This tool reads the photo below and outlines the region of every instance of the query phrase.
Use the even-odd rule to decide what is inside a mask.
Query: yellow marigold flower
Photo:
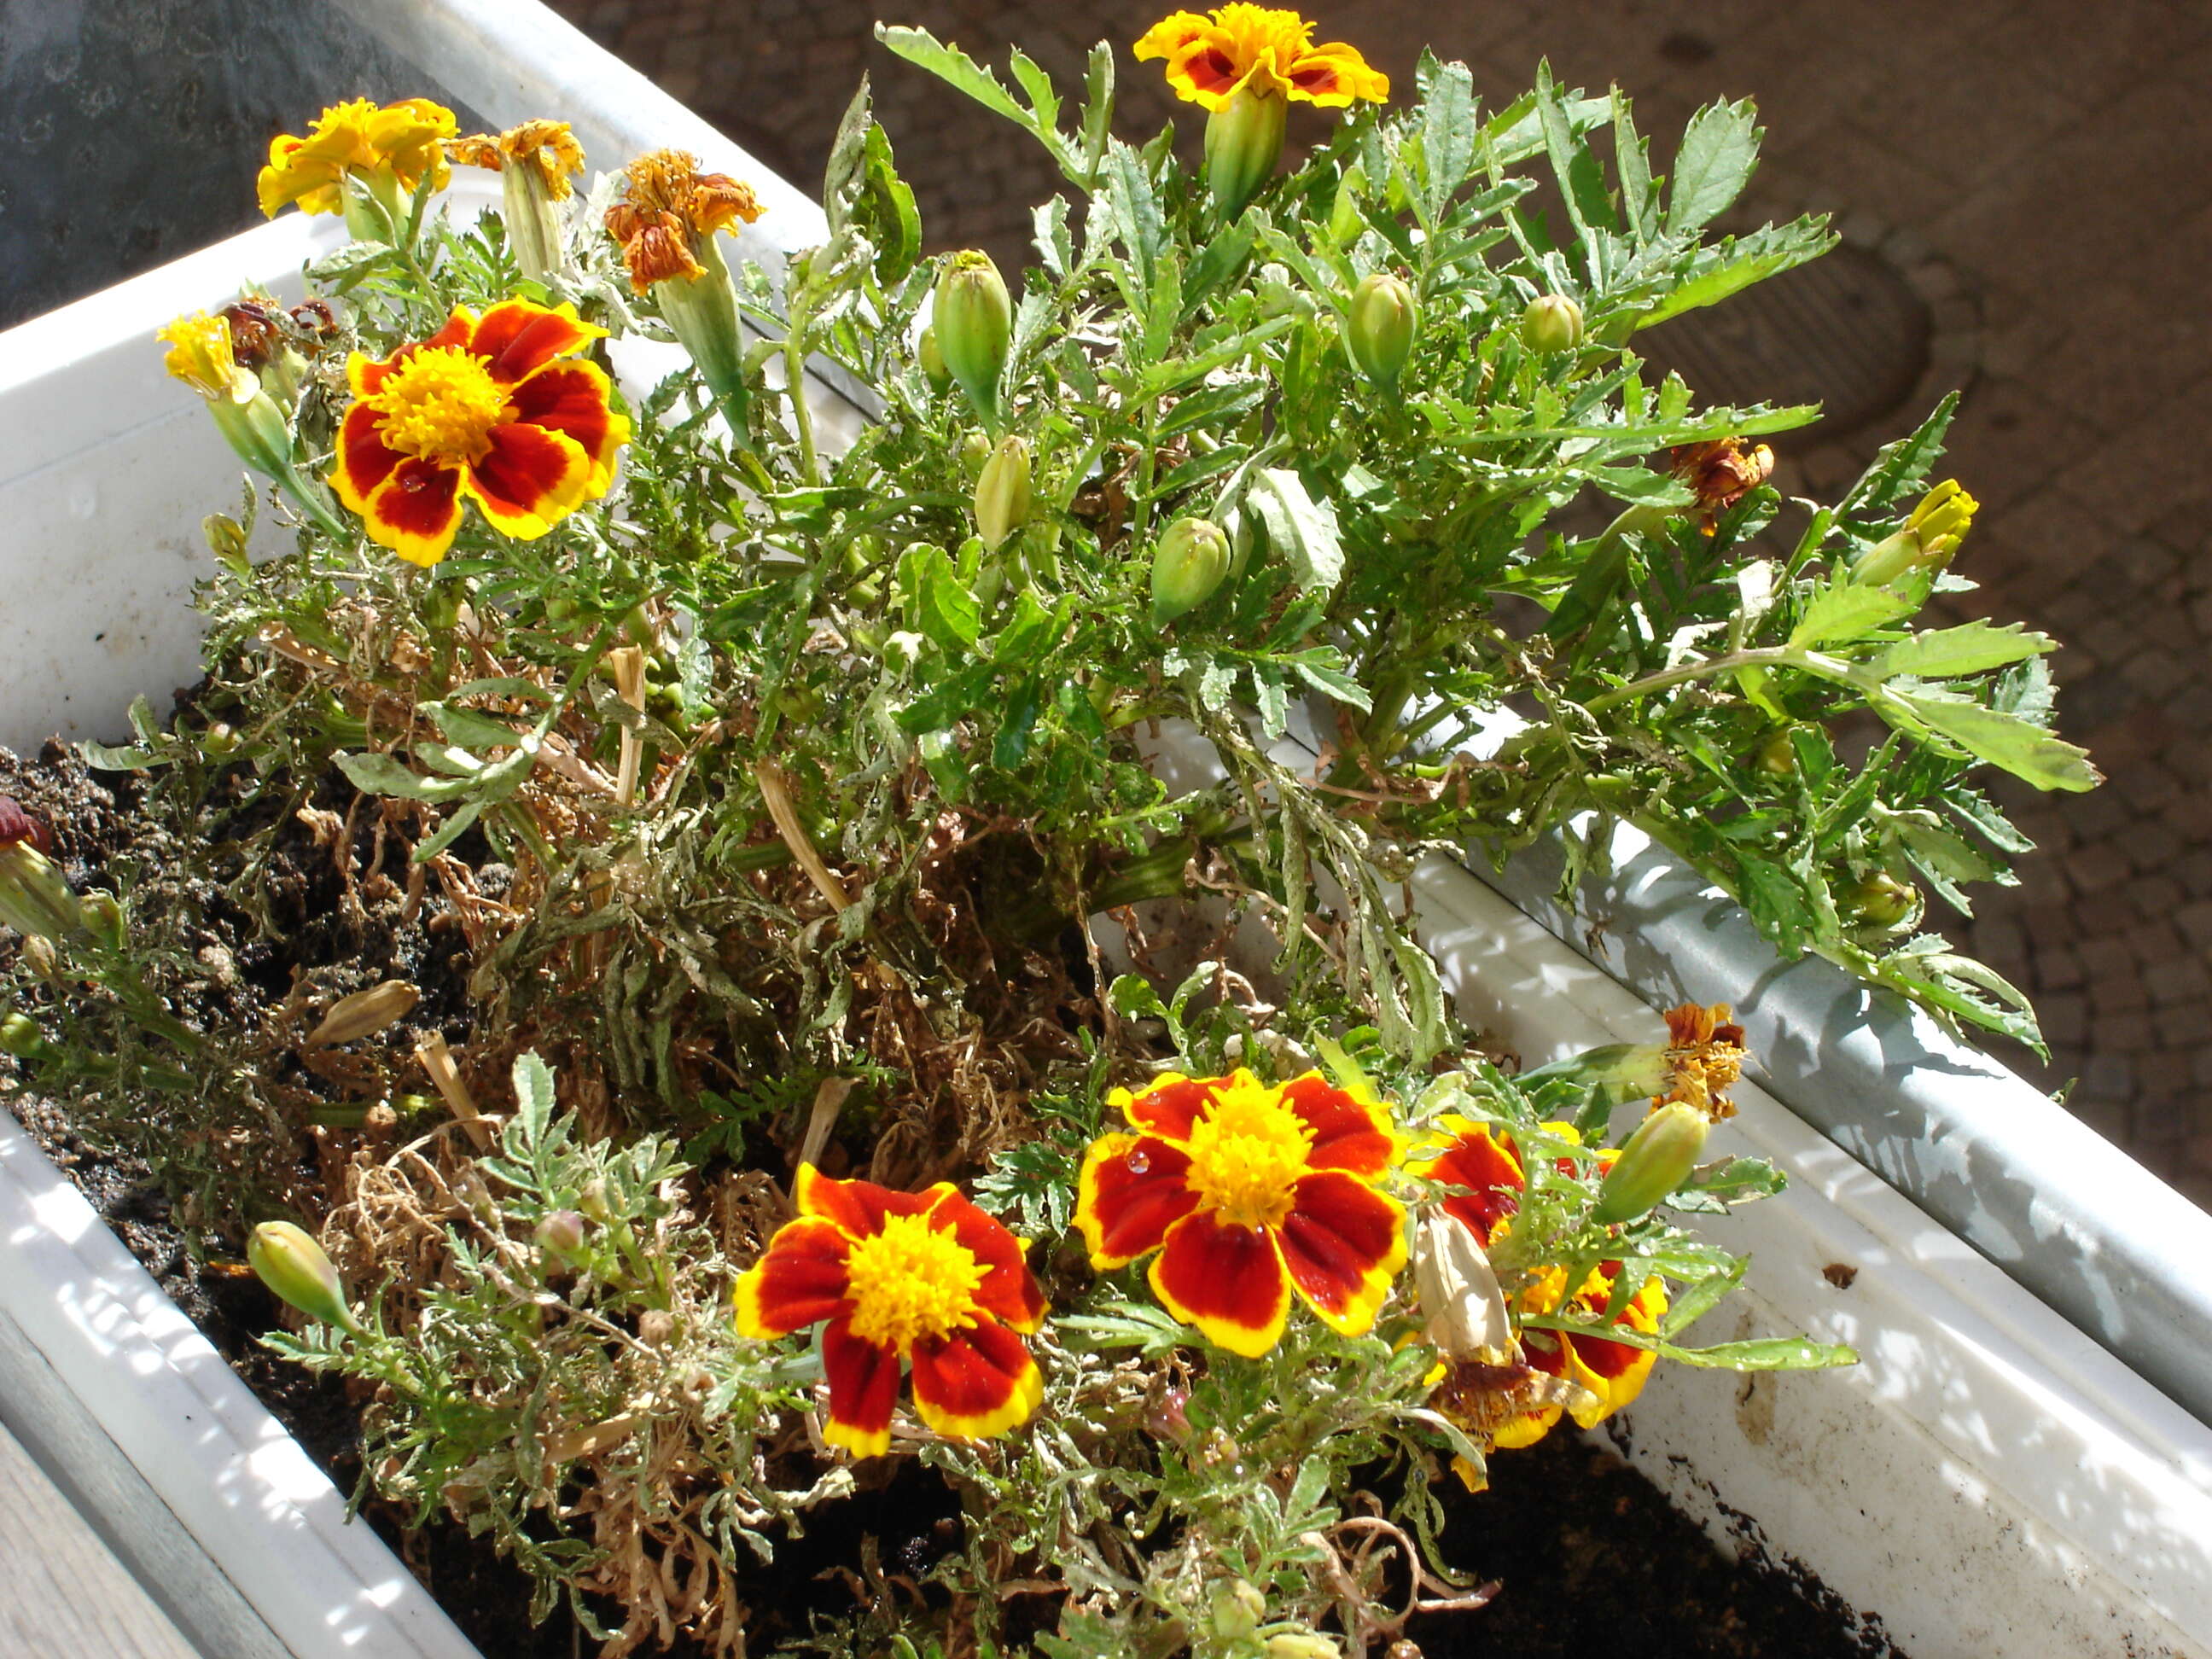
[[[566,199],[574,192],[570,179],[584,167],[584,151],[567,122],[538,118],[495,135],[479,134],[459,137],[445,147],[450,159],[461,164],[502,172],[514,166],[534,172],[552,200]]]
[[[166,371],[209,399],[245,404],[260,390],[255,376],[235,362],[231,326],[223,318],[197,313],[178,318],[157,331],[156,339],[171,348],[163,360]]]
[[[458,123],[452,111],[429,100],[417,97],[380,107],[366,98],[327,106],[306,137],[283,134],[271,142],[269,161],[256,180],[259,203],[266,217],[295,203],[307,213],[343,213],[345,205],[343,179],[349,174],[361,177],[382,193],[414,191],[427,176],[434,188],[442,188],[450,176],[443,145],[455,136]]]
[[[621,246],[635,289],[642,295],[655,283],[678,277],[696,278],[706,270],[700,257],[702,241],[737,221],[756,222],[764,211],[749,185],[724,173],[700,173],[698,157],[681,149],[659,149],[643,154],[627,167],[625,196],[607,210],[605,227]]]
[[[1389,77],[1368,65],[1356,48],[1344,43],[1311,44],[1313,24],[1294,11],[1233,3],[1215,9],[1207,16],[1179,10],[1157,24],[1135,44],[1137,60],[1165,59],[1167,78],[1179,97],[1217,112],[1226,109],[1236,94],[1243,90],[1328,106],[1349,106],[1355,100],[1387,100]]]

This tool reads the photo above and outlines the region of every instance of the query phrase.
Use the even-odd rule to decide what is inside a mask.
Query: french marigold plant
[[[738,1280],[734,1292],[737,1328],[747,1337],[774,1339],[818,1324],[830,1404],[823,1439],[863,1457],[887,1453],[902,1367],[911,1369],[915,1407],[926,1425],[951,1438],[982,1441],[1026,1423],[1043,1400],[1042,1376],[1020,1335],[1040,1328],[1046,1304],[1018,1238],[945,1182],[919,1194],[897,1192],[866,1181],[823,1177],[811,1164],[801,1166],[794,1188],[799,1216],[775,1232],[760,1261]]]
[[[185,1215],[318,1225],[347,1314],[283,1342],[359,1385],[368,1480],[382,1498],[487,1535],[613,1653],[684,1637],[720,1656],[762,1650],[798,1535],[864,1524],[848,1498],[894,1488],[963,1515],[805,1637],[830,1656],[1009,1650],[1038,1622],[1076,1659],[1386,1650],[1419,1607],[1467,1607],[1442,1544],[1453,1482],[1562,1423],[1604,1424],[1668,1365],[1814,1369],[1849,1352],[1789,1335],[1691,1346],[1743,1266],[1698,1226],[1781,1183],[1729,1140],[1747,1038],[1725,1006],[1680,1007],[1631,1042],[1515,1075],[1481,1059],[1401,899],[1420,859],[1555,845],[1571,888],[1631,823],[1735,900],[1786,957],[1818,954],[1948,1021],[2037,1040],[2027,1000],[1933,930],[2027,844],[1983,786],[1990,769],[2062,792],[2096,781],[2056,725],[2045,635],[1930,613],[1968,590],[1975,501],[1938,469],[1949,399],[1828,501],[1784,501],[1777,467],[1817,409],[1716,402],[1644,355],[1645,332],[1818,256],[1833,239],[1815,219],[1720,234],[1760,139],[1748,103],[1714,105],[1654,149],[1625,94],[1537,84],[1493,111],[1465,65],[1426,57],[1394,82],[1323,19],[1235,3],[1097,46],[1075,88],[1015,52],[1009,77],[916,28],[880,27],[887,51],[1001,117],[1060,180],[1027,248],[934,255],[865,88],[830,143],[817,236],[748,234],[780,194],[737,163],[668,147],[586,156],[560,112],[468,137],[429,100],[341,103],[270,149],[261,205],[341,215],[295,307],[257,293],[165,329],[159,348],[240,458],[245,504],[208,520],[204,683],[90,759],[133,772],[161,855],[76,890],[88,838],[25,793],[70,860],[15,842],[0,1064],[159,1169]],[[1114,89],[1134,64],[1206,113],[1203,165],[1127,126]]]
[[[1380,1103],[1332,1085],[1318,1071],[1271,1086],[1241,1068],[1224,1077],[1195,1079],[1169,1073],[1137,1093],[1118,1090],[1109,1097],[1133,1129],[1100,1137],[1084,1158],[1075,1217],[1097,1271],[1111,1271],[1152,1255],[1148,1280],[1164,1306],[1230,1352],[1259,1358],[1282,1340],[1295,1292],[1331,1330],[1355,1337],[1370,1330],[1407,1255],[1401,1204],[1381,1188],[1399,1152],[1398,1138]]]

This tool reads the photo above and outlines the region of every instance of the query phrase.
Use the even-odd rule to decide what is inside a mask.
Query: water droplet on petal
[[[1150,1167],[1151,1161],[1148,1155],[1140,1147],[1127,1154],[1126,1165],[1130,1174],[1140,1176],[1147,1172]]]

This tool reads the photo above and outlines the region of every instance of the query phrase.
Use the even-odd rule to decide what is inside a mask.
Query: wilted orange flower
[[[1353,1337],[1369,1331],[1407,1255],[1402,1205],[1376,1189],[1399,1152],[1399,1141],[1379,1103],[1331,1085],[1318,1072],[1270,1086],[1240,1068],[1226,1078],[1193,1079],[1169,1073],[1136,1096],[1120,1090],[1109,1097],[1137,1132],[1105,1134],[1091,1147],[1081,1171],[1076,1220],[1097,1270],[1116,1269],[1157,1250],[1149,1281],[1164,1307],[1224,1348],[1250,1358],[1268,1353],[1284,1333],[1294,1290],[1332,1329]]]
[[[353,353],[347,373],[356,398],[341,425],[330,482],[346,507],[362,516],[372,538],[417,565],[433,565],[448,551],[460,524],[465,499],[472,499],[495,529],[519,538],[532,539],[611,485],[616,452],[629,438],[629,422],[610,408],[611,382],[592,362],[562,361],[606,331],[580,321],[570,304],[551,308],[512,299],[477,316],[459,307],[440,332],[379,362]]]
[[[1040,1328],[1046,1304],[1017,1237],[945,1182],[911,1194],[860,1180],[836,1181],[802,1164],[794,1191],[799,1216],[777,1231],[761,1261],[739,1279],[733,1295],[737,1328],[748,1338],[777,1338],[826,1321],[821,1346],[830,1408],[823,1438],[861,1457],[885,1453],[903,1364],[911,1364],[915,1406],[925,1424],[949,1437],[975,1441],[1006,1432],[1029,1419],[1042,1400],[1042,1375],[1019,1334]]]
[[[1347,106],[1356,100],[1387,100],[1389,77],[1368,65],[1356,48],[1344,43],[1311,44],[1314,25],[1295,11],[1232,3],[1214,9],[1208,17],[1179,10],[1157,24],[1137,42],[1133,53],[1139,62],[1164,58],[1168,81],[1179,97],[1215,112],[1224,110],[1239,90],[1334,106]]]
[[[1664,1055],[1669,1072],[1669,1087],[1652,1102],[1654,1109],[1673,1103],[1689,1103],[1717,1121],[1735,1115],[1736,1108],[1725,1092],[1740,1077],[1747,1057],[1744,1029],[1730,1021],[1730,1006],[1685,1004],[1664,1012],[1671,1038]]]
[[[269,162],[257,176],[258,196],[264,216],[271,216],[289,203],[309,213],[341,213],[344,208],[343,179],[349,173],[362,177],[374,185],[386,181],[411,192],[427,175],[435,188],[442,188],[450,175],[442,144],[455,135],[457,125],[453,112],[428,99],[416,98],[380,107],[365,98],[327,106],[306,137],[283,134],[271,142]]]
[[[1670,467],[1674,476],[1695,492],[1698,507],[1709,519],[1717,517],[1767,480],[1775,468],[1771,448],[1763,444],[1747,445],[1742,438],[1731,437],[1676,447],[1670,451]]]
[[[446,146],[452,161],[499,172],[511,166],[526,167],[538,175],[550,199],[564,199],[572,194],[571,177],[582,170],[585,153],[567,123],[538,118],[494,135],[479,134],[459,137]]]
[[[757,222],[763,210],[750,186],[724,173],[700,173],[697,156],[678,149],[658,149],[639,156],[626,167],[625,193],[606,210],[605,227],[620,245],[635,290],[643,295],[654,282],[703,275],[697,243],[737,221]]]

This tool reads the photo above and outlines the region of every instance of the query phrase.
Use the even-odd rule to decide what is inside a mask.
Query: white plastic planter
[[[1755,1086],[1724,1135],[1781,1164],[1793,1190],[1724,1222],[1730,1243],[1755,1254],[1747,1291],[1695,1340],[1800,1331],[1857,1346],[1866,1362],[1851,1372],[1750,1379],[1664,1365],[1626,1420],[1632,1456],[1724,1540],[1755,1519],[1756,1542],[1804,1563],[1919,1659],[2045,1659],[2075,1654],[2212,1659],[2212,1432],[2136,1373],[2151,1370],[2176,1395],[2212,1368],[2185,1293],[2212,1259],[2212,1223],[2194,1229],[2045,1117],[2018,1120],[2075,1152],[2094,1189],[2063,1205],[1954,1212],[1948,1229]],[[340,1525],[340,1499],[12,1125],[0,1120],[0,1362],[15,1328],[109,1446],[107,1476],[78,1481],[147,1511],[106,1516],[104,1530],[210,1653],[465,1656],[471,1650],[366,1528]],[[197,675],[197,623],[185,601],[205,557],[198,527],[238,471],[191,393],[164,377],[150,336],[173,314],[221,303],[245,280],[283,289],[337,234],[334,222],[289,216],[0,337],[0,740],[21,750],[48,736],[114,738],[131,696],[165,695]],[[356,18],[495,125],[547,112],[571,118],[599,167],[653,144],[678,143],[753,180],[771,210],[741,241],[755,255],[821,240],[818,210],[529,0],[346,0]],[[1464,1012],[1538,1063],[1603,1042],[1651,1039],[1660,1027],[1646,1002],[1468,871],[1431,858],[1413,883],[1419,925]],[[1883,1015],[1881,1057],[1852,1117],[1793,1103],[1902,1184],[1967,1146],[2001,1157],[2002,1137],[1942,1117],[1947,1078],[2034,1104],[2027,1086]],[[1705,957],[1680,905],[1622,943],[1639,988],[1752,1002],[1754,1046],[1802,1084],[1844,1058],[1861,1028],[1791,1019],[1763,984],[1778,971],[1771,954],[1738,939]],[[2080,1297],[2023,1289],[2039,1252],[2083,1268]],[[1613,895],[1616,933],[1652,908],[1640,889]],[[1884,1139],[1868,1127],[1893,1107],[1922,1139]],[[1822,1276],[1831,1263],[1856,1270],[1848,1289]],[[2098,1276],[2110,1257],[2139,1277]],[[2058,1300],[2104,1346],[2051,1309]]]

